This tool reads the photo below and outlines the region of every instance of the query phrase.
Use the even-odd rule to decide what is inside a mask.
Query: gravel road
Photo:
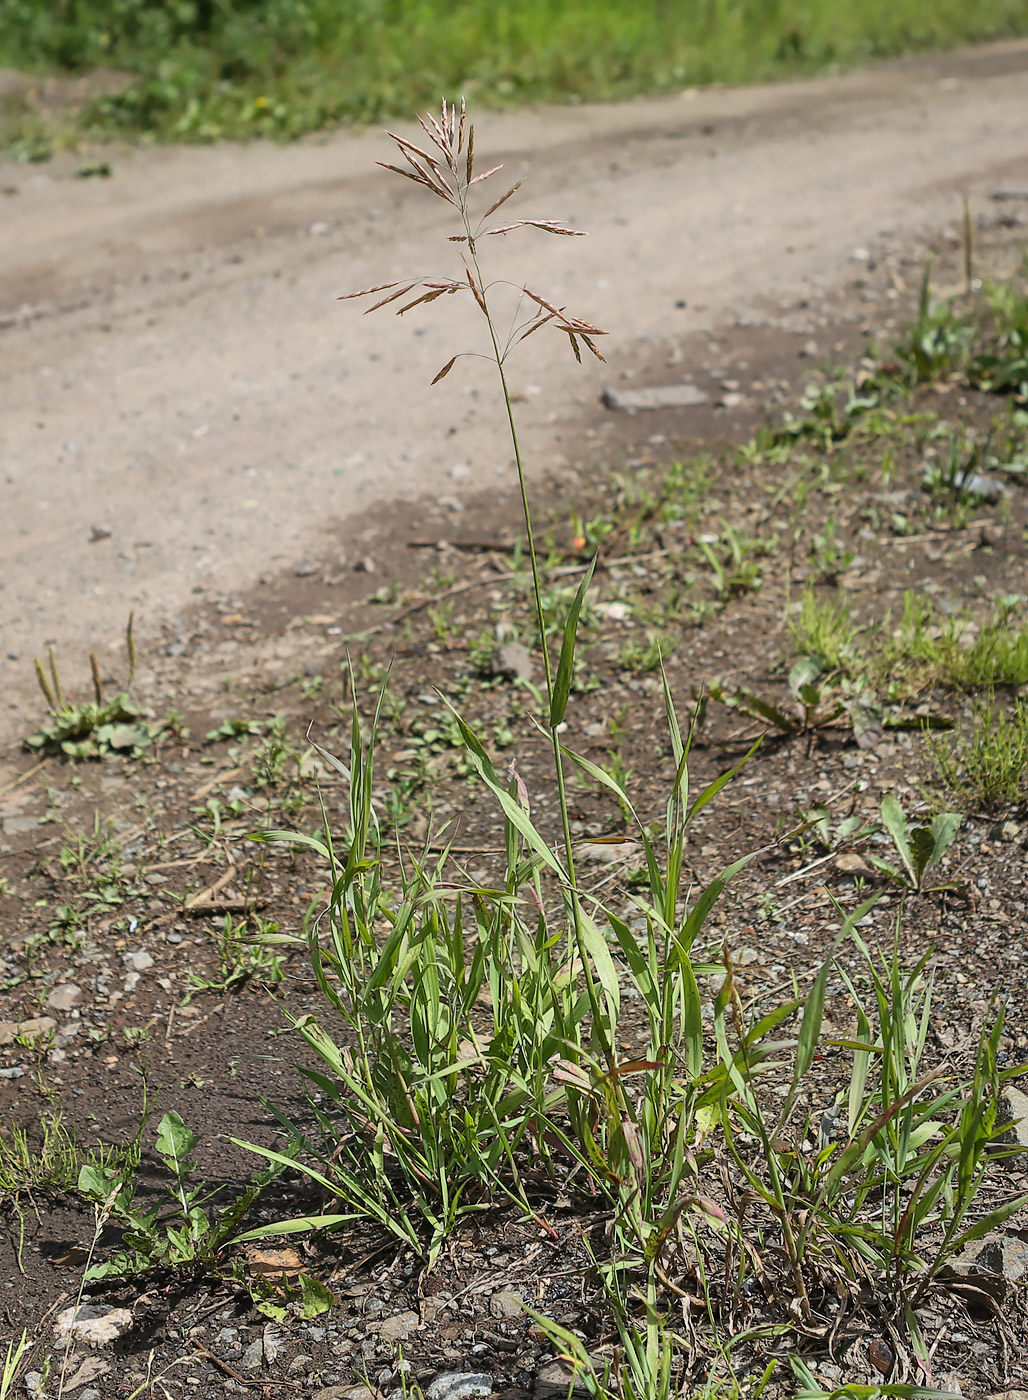
[[[428,382],[454,351],[481,343],[472,307],[448,302],[396,319],[335,300],[340,293],[403,275],[451,268],[446,207],[373,165],[392,154],[381,132],[342,133],[292,146],[145,149],[114,154],[111,179],[74,177],[82,158],[0,169],[0,353],[4,391],[0,545],[0,679],[5,693],[0,738],[23,732],[34,654],[52,640],[69,657],[118,646],[127,613],[134,608],[143,636],[208,590],[241,589],[316,552],[345,519],[360,557],[360,515],[374,504],[512,484],[510,457],[486,364],[469,358],[438,388]],[[527,177],[516,213],[564,218],[591,237],[560,240],[529,230],[492,245],[494,275],[527,284],[610,330],[607,365],[575,366],[562,336],[534,336],[513,368],[529,459],[537,470],[559,468],[563,433],[603,414],[601,390],[699,330],[828,293],[861,250],[958,225],[963,193],[982,207],[997,186],[1028,185],[1028,42],[887,64],[855,75],[765,88],[695,92],[615,106],[577,106],[481,117],[475,134],[480,157],[504,161],[504,177]]]

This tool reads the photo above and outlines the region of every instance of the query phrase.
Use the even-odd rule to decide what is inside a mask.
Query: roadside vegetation
[[[196,1161],[201,1136],[176,1108],[140,1131],[160,1167],[158,1190],[140,1189],[138,1143],[89,1153],[52,1117],[35,1166],[24,1134],[0,1151],[6,1200],[78,1190],[95,1221],[76,1300],[207,1289],[291,1327],[329,1317],[339,1301],[318,1270],[339,1239],[401,1262],[422,1303],[459,1250],[515,1224],[531,1247],[558,1246],[582,1300],[573,1313],[526,1290],[515,1310],[573,1383],[593,1397],[952,1396],[939,1364],[955,1321],[980,1338],[999,1323],[983,1297],[1022,1307],[1001,1263],[1028,1206],[1023,1175],[1024,973],[995,962],[969,1020],[950,1001],[949,962],[935,948],[965,935],[982,899],[982,860],[1021,838],[1028,799],[1028,605],[1009,580],[1024,577],[1025,278],[978,286],[969,239],[967,293],[936,300],[928,271],[916,317],[892,347],[812,387],[793,414],[735,450],[605,482],[565,526],[532,512],[505,366],[540,333],[566,336],[570,353],[600,355],[604,331],[532,290],[491,284],[488,239],[526,227],[574,238],[559,220],[518,220],[510,189],[477,163],[465,111],[445,105],[397,155],[411,179],[453,207],[452,272],[353,292],[384,311],[434,315],[455,295],[477,304],[517,465],[523,518],[519,541],[490,574],[429,579],[419,600],[381,592],[390,635],[350,639],[350,657],[330,675],[295,675],[194,740],[179,716],[123,758],[99,737],[107,716],[82,705],[70,748],[60,727],[28,741],[61,774],[95,759],[145,775],[225,754],[224,776],[193,789],[175,833],[151,811],[123,835],[71,826],[54,796],[57,854],[27,869],[26,889],[65,891],[59,906],[37,892],[34,934],[21,938],[19,982],[52,987],[53,968],[99,960],[101,940],[156,917],[140,886],[175,875],[181,890],[159,927],[207,929],[206,960],[185,970],[168,1012],[120,1035],[138,1051],[204,998],[276,997],[298,972],[306,991],[271,1004],[300,1064],[297,1082],[264,1090],[274,1141],[231,1128],[224,1135],[258,1160],[249,1182],[206,1183]],[[16,1032],[45,1092],[57,1031],[54,1022]],[[443,394],[469,347],[457,347],[435,377]],[[107,1051],[117,1035],[102,1017],[87,1033]],[[521,643],[522,664],[495,660],[496,643]],[[47,703],[67,711],[51,661]],[[318,708],[317,743],[295,720]],[[47,1337],[24,1351],[42,1373]],[[394,1357],[404,1395],[421,1387]]]
[[[83,106],[40,105],[37,92],[7,98],[4,120],[7,144],[26,159],[42,159],[56,145],[74,143],[82,133],[192,141],[253,136],[289,138],[339,122],[370,122],[408,112],[443,92],[464,91],[481,107],[529,102],[605,100],[713,83],[745,83],[847,68],[892,55],[1025,33],[1028,21],[1023,0],[998,0],[973,8],[957,0],[837,1],[829,6],[802,0],[661,0],[629,6],[606,0],[522,0],[500,5],[478,0],[407,5],[381,0],[234,0],[231,4],[187,0],[3,0],[0,10],[0,65],[38,76],[87,74],[100,68],[126,75],[123,84],[99,86]]]

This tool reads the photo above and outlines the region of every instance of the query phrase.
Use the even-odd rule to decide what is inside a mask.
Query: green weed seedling
[[[847,917],[834,947],[807,994],[794,1046],[779,1042],[780,1072],[792,1067],[785,1099],[767,1098],[759,1075],[738,1073],[747,1067],[746,1040],[731,1048],[731,1029],[740,1023],[741,1010],[731,965],[715,1006],[715,1034],[736,1090],[723,1106],[723,1128],[731,1156],[753,1199],[738,1217],[740,1265],[746,1260],[743,1239],[753,1240],[767,1262],[772,1239],[780,1249],[800,1316],[810,1316],[812,1297],[843,1277],[872,1277],[888,1305],[913,1308],[923,1298],[944,1265],[969,1242],[987,1235],[1028,1203],[1026,1195],[1007,1200],[968,1226],[968,1216],[995,1160],[1024,1149],[1002,1145],[1008,1126],[1000,1110],[1003,1084],[1025,1067],[999,1068],[999,1046],[1004,1027],[1003,1010],[982,1031],[973,1072],[961,1081],[945,1066],[930,1070],[924,1064],[932,1004],[932,977],[925,969],[930,953],[908,970],[899,964],[899,924],[892,956],[878,967],[855,927],[876,901],[872,897]],[[826,1042],[850,1054],[848,1083],[816,1113],[804,1085],[821,1043],[825,1003],[832,971],[843,981],[857,1011],[856,1034]],[[834,960],[842,941],[853,940],[864,970],[859,980]],[[745,1149],[740,1131],[757,1145]]]
[[[915,320],[906,328],[905,338],[893,347],[894,356],[904,367],[906,376],[912,384],[931,383],[965,366],[974,336],[974,323],[959,311],[950,300],[935,301],[932,296],[931,279],[933,259],[928,257],[922,279],[918,310]]]
[[[772,552],[777,545],[777,538],[765,541],[746,539],[726,523],[720,530],[716,551],[713,542],[702,537],[697,540],[697,547],[711,568],[717,598],[721,601],[760,589],[762,578],[761,566],[754,554]]]
[[[15,1393],[15,1384],[22,1361],[30,1349],[31,1344],[28,1340],[27,1334],[24,1330],[20,1338],[9,1342],[0,1372],[0,1400],[12,1400]]]
[[[1001,709],[994,696],[973,700],[969,726],[946,738],[926,735],[928,756],[945,790],[960,801],[972,812],[993,812],[1016,808],[1025,801],[1028,784],[1028,702],[1019,698],[1010,713]]]
[[[894,794],[887,794],[880,807],[882,824],[891,839],[901,862],[899,866],[873,855],[868,858],[873,867],[893,882],[919,893],[955,888],[952,884],[934,886],[931,891],[926,890],[925,879],[932,869],[936,867],[952,843],[963,820],[961,813],[947,812],[937,814],[928,825],[911,824]]]
[[[187,972],[188,988],[181,1004],[186,1005],[200,992],[226,993],[240,990],[247,982],[254,980],[272,986],[282,982],[284,975],[282,956],[274,952],[272,946],[278,933],[278,925],[257,917],[255,933],[251,933],[248,919],[234,920],[230,913],[226,913],[221,928],[212,934],[219,961],[219,973],[212,977],[191,970]]]
[[[123,1230],[122,1247],[104,1262],[90,1265],[84,1276],[85,1283],[133,1278],[157,1272],[207,1276],[246,1284],[263,1311],[278,1317],[287,1310],[273,1301],[258,1280],[248,1278],[226,1258],[229,1246],[247,1237],[234,1238],[237,1228],[267,1187],[290,1163],[290,1148],[224,1207],[213,1211],[208,1205],[222,1189],[192,1182],[196,1167],[191,1155],[200,1141],[174,1111],[165,1115],[158,1124],[155,1149],[168,1177],[163,1200],[143,1208],[137,1201],[135,1173],[92,1164],[82,1166],[76,1189]],[[302,1275],[298,1283],[306,1317],[328,1309],[332,1295],[315,1279]]]
[[[980,348],[971,362],[970,375],[972,382],[987,392],[1013,393],[1021,402],[1028,400],[1028,252],[1023,257],[1022,280],[1019,286],[1013,279],[986,287],[986,299],[991,315],[991,334],[985,345]]]
[[[798,1355],[790,1354],[788,1358],[789,1364],[800,1387],[795,1393],[795,1400],[946,1400],[952,1392],[904,1383],[886,1384],[881,1385],[852,1382],[829,1389],[821,1386],[807,1364]]]
[[[69,701],[64,694],[54,649],[50,648],[48,659],[49,677],[40,660],[35,661],[36,678],[50,710],[50,719],[24,741],[29,749],[44,753],[59,753],[73,759],[97,758],[114,754],[137,758],[162,732],[163,726],[149,723],[148,713],[131,699],[130,693],[134,678],[136,658],[132,616],[126,630],[129,671],[126,689],[105,700],[96,654],[89,655],[94,691],[94,701],[76,704]]]
[[[798,614],[789,621],[788,634],[799,656],[818,659],[823,673],[852,674],[864,661],[859,639],[864,629],[853,623],[849,603],[833,596],[820,597],[813,587],[808,586],[804,593]]]
[[[882,732],[879,704],[861,680],[824,672],[824,663],[821,657],[808,655],[798,659],[789,671],[788,686],[793,702],[792,708],[787,709],[744,687],[729,691],[719,682],[709,686],[709,697],[777,730],[784,736],[805,736],[811,745],[819,731],[832,728],[850,729],[860,747],[871,747]]]
[[[800,839],[804,847],[813,842],[825,853],[831,854],[853,847],[882,831],[880,824],[864,822],[864,818],[854,815],[833,823],[832,813],[827,807],[819,805],[810,809],[801,809],[799,814],[802,824]]]

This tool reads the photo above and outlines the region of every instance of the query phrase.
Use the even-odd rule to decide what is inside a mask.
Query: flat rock
[[[425,1390],[426,1400],[470,1400],[470,1397],[490,1396],[494,1389],[492,1377],[483,1373],[461,1372],[445,1372],[436,1376]]]
[[[376,1334],[387,1341],[399,1341],[407,1339],[413,1331],[418,1329],[420,1325],[420,1318],[418,1313],[414,1311],[406,1311],[371,1325],[368,1330]]]
[[[98,1304],[83,1304],[77,1307],[71,1307],[58,1314],[55,1324],[55,1332],[58,1337],[70,1337],[94,1346],[111,1343],[124,1334],[131,1326],[133,1318],[129,1309]]]
[[[559,1360],[554,1360],[543,1365],[537,1373],[535,1380],[535,1395],[546,1397],[559,1394],[566,1396],[570,1393],[574,1395],[583,1395],[588,1393],[586,1385],[569,1366]]]
[[[522,643],[510,642],[497,647],[493,652],[490,669],[493,676],[531,681],[533,673],[533,663],[529,652]]]
[[[637,412],[698,406],[708,402],[708,395],[696,385],[688,382],[673,385],[636,389],[620,389],[608,388],[603,391],[601,401],[607,408],[632,414]]]
[[[264,1361],[264,1343],[262,1337],[258,1337],[247,1346],[239,1363],[242,1368],[248,1370],[255,1370],[261,1367]]]
[[[312,1395],[312,1400],[376,1400],[376,1393],[364,1385],[333,1385],[319,1390]]]
[[[1028,1277],[1028,1242],[1016,1236],[997,1231],[967,1245],[963,1251],[948,1262],[941,1272],[942,1278],[967,1283],[998,1301],[1002,1301],[1010,1291],[1010,1287]]]
[[[37,1017],[18,1022],[5,1021],[0,1023],[0,1046],[5,1046],[13,1043],[19,1037],[36,1039],[49,1035],[56,1030],[56,1021],[49,1017]]]
[[[1028,1094],[1008,1084],[1003,1089],[1000,1096],[1001,1111],[1012,1120],[1012,1126],[1003,1138],[1004,1143],[1017,1145],[1028,1149]],[[1014,1161],[1024,1160],[1014,1157]]]
[[[513,1289],[504,1289],[493,1294],[490,1300],[490,1311],[493,1317],[500,1318],[514,1318],[521,1317],[524,1313],[524,1305],[522,1295]]]
[[[46,1004],[51,1008],[64,1011],[71,1009],[81,1001],[83,994],[82,989],[72,983],[63,983],[52,988],[47,997]]]

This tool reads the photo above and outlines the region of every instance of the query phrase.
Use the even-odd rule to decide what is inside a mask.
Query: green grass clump
[[[930,601],[907,592],[897,631],[881,652],[880,673],[896,681],[916,675],[918,688],[923,691],[938,683],[961,690],[990,692],[999,687],[1016,689],[1028,684],[1028,625],[1014,621],[1016,602],[1002,601],[991,618],[983,624],[974,640],[969,642],[967,619],[939,618]]]
[[[629,6],[613,0],[451,0],[401,4],[396,0],[89,0],[5,0],[0,6],[0,65],[36,72],[120,69],[136,77],[127,92],[98,99],[86,114],[86,124],[188,141],[254,134],[292,136],[337,121],[375,121],[459,89],[492,107],[522,101],[608,99],[714,82],[750,82],[854,65],[898,53],[1018,34],[1028,30],[1024,0],[995,0],[987,7],[969,7],[961,0],[835,0],[830,6],[803,0],[668,0]]]
[[[994,698],[974,700],[968,729],[948,736],[928,737],[928,753],[936,773],[946,790],[971,811],[1000,811],[1018,806],[1028,796],[1028,704],[1020,700],[1009,713],[999,708]]]

